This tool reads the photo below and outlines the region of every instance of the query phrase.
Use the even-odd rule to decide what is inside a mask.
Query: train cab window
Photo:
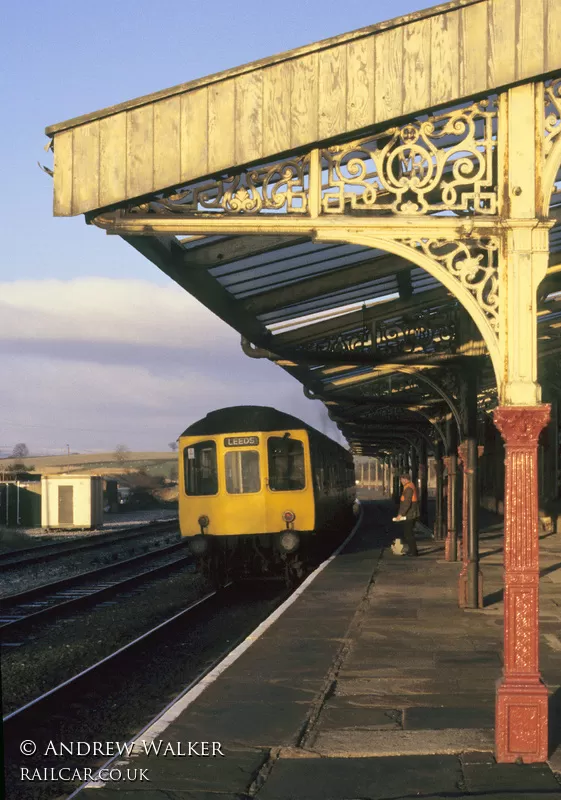
[[[207,495],[213,495],[218,493],[218,479],[216,449],[216,444],[212,441],[203,441],[187,447],[184,450],[185,480],[185,490],[188,495],[198,496]]]
[[[299,490],[305,488],[304,459],[304,447],[302,441],[286,437],[269,437],[268,445],[269,488],[274,491],[282,491]]]
[[[240,450],[238,451],[230,451],[225,454],[225,465],[226,489],[229,494],[255,493],[260,491],[261,486],[260,482],[259,455],[258,451],[248,450]]]

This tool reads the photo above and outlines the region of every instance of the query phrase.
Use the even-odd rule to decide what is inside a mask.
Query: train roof
[[[303,421],[289,414],[270,407],[245,405],[219,409],[209,412],[204,418],[193,423],[185,429],[181,436],[226,434],[253,431],[273,431],[283,429],[304,429],[340,448],[345,452],[349,452],[335,441]]]

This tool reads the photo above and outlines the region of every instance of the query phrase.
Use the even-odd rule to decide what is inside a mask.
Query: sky
[[[133,450],[165,450],[186,426],[215,408],[240,404],[267,404],[296,415],[336,439],[339,433],[320,402],[306,399],[300,384],[274,364],[243,355],[238,335],[120,239],[85,224],[83,217],[57,218],[52,217],[52,180],[37,164],[52,166],[52,154],[44,152],[45,126],[310,43],[428,7],[431,0],[345,0],[283,0],[282,4],[253,0],[165,0],[128,0],[87,3],[82,0],[22,0],[4,4],[0,17],[1,76],[0,95],[3,120],[0,276],[0,453],[8,453],[16,443],[25,442],[32,453],[112,451],[121,442]]]

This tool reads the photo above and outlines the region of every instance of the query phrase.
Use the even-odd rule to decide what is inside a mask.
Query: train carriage
[[[186,429],[179,439],[180,523],[182,536],[192,537],[191,548],[200,556],[208,570],[224,579],[228,573],[265,574],[284,570],[287,575],[300,575],[317,550],[348,527],[355,495],[354,467],[351,454],[335,442],[295,417],[268,407],[238,406],[212,412]]]

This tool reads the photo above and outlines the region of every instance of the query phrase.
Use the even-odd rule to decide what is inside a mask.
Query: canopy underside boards
[[[561,70],[561,0],[458,0],[202,79],[46,128],[55,143],[55,215],[67,216],[94,211],[230,169],[275,158],[284,153],[343,138],[397,120],[528,80]]]

